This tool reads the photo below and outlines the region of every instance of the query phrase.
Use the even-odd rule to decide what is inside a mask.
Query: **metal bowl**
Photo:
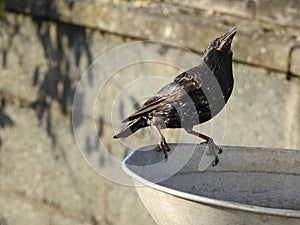
[[[219,164],[204,171],[199,171],[199,163],[205,152],[206,147],[198,144],[193,152],[194,144],[169,144],[172,150],[168,161],[164,161],[162,153],[154,150],[154,146],[143,147],[131,153],[123,162],[123,170],[133,178],[138,194],[151,215],[158,224],[163,225],[171,224],[186,225],[200,224],[205,225],[257,225],[261,224],[280,225],[300,225],[300,151],[296,150],[263,148],[223,146]]]

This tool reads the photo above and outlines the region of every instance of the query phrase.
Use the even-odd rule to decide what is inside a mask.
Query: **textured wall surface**
[[[25,1],[13,0],[6,3],[6,12],[0,21],[0,167],[0,225],[13,224],[87,224],[96,225],[155,224],[137,196],[134,188],[111,182],[96,173],[83,158],[74,139],[72,123],[72,103],[77,84],[90,64],[104,53],[123,44],[146,39],[171,42],[191,50],[200,56],[210,41],[234,25],[238,26],[238,33],[233,43],[235,87],[226,109],[226,127],[222,144],[292,148],[300,150],[300,71],[299,64],[300,28],[298,11],[300,4],[296,1],[275,1],[270,7],[270,1],[197,1],[191,0],[179,1],[175,0],[159,1],[79,1],[37,0]],[[178,68],[148,63],[126,67],[119,71],[110,79],[96,103],[96,126],[100,137],[110,153],[120,160],[132,150],[125,147],[119,141],[111,139],[114,133],[111,117],[113,104],[121,89],[147,76],[154,76],[168,80],[178,74]],[[129,93],[132,98],[124,101],[124,105],[117,107],[116,121],[123,119],[136,101],[140,100],[143,88]],[[186,57],[183,50],[167,49],[162,45],[158,50],[165,59],[173,58],[179,64]],[[100,143],[95,140],[86,140],[86,153],[92,156]],[[168,140],[176,141],[180,131],[165,131]],[[210,132],[211,123],[196,128],[205,132]],[[135,143],[133,138],[134,147],[152,143],[153,139]],[[163,83],[157,82],[153,85],[153,93],[161,87]],[[149,134],[145,131],[138,135],[143,136]]]

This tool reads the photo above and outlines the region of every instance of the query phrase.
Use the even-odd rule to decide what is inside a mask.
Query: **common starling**
[[[149,126],[153,126],[160,138],[160,142],[156,150],[162,150],[166,160],[170,149],[160,129],[169,128],[183,128],[189,133],[205,140],[208,145],[210,152],[214,154],[215,159],[212,165],[216,165],[219,161],[218,155],[223,151],[216,145],[211,137],[197,132],[193,130],[193,126],[203,123],[209,120],[219,113],[228,101],[233,89],[234,80],[232,70],[232,56],[231,45],[233,38],[236,33],[236,27],[234,27],[222,36],[217,38],[209,44],[204,53],[199,65],[188,70],[178,75],[175,79],[165,86],[155,95],[146,101],[143,107],[122,121],[129,122],[126,128],[113,137],[116,138],[123,138],[127,137],[141,128]]]

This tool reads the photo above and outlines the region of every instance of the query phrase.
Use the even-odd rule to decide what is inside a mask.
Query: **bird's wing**
[[[198,71],[193,71],[193,69],[190,70],[186,72],[184,72],[176,77],[174,80],[174,81],[178,86],[182,87],[182,90],[188,93],[192,92],[200,88],[201,88],[202,83],[201,76]],[[196,78],[197,76],[197,80]]]
[[[123,123],[126,122],[131,121],[140,117],[158,108],[162,105],[163,105],[167,98],[167,96],[161,95],[156,95],[146,101],[142,108],[137,111],[122,121]]]
[[[160,107],[161,107],[171,101],[174,101],[174,99],[180,99],[180,95],[181,96],[186,93],[190,94],[189,93],[196,90],[200,88],[202,83],[200,80],[195,80],[195,74],[191,73],[188,73],[189,71],[182,73],[176,77],[173,81],[162,88],[156,95],[149,99],[144,103],[143,107],[122,121],[122,122],[126,122],[131,121],[147,114]]]

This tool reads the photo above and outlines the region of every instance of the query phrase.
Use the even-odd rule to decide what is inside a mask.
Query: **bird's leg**
[[[219,156],[217,155],[222,153],[222,149],[217,146],[214,142],[213,139],[208,136],[205,135],[195,131],[191,129],[186,129],[186,131],[190,134],[194,135],[205,140],[208,145],[208,146],[210,153],[214,155],[215,159],[214,163],[211,165],[213,166],[217,165],[219,161]],[[217,153],[216,153],[215,149],[218,149],[218,154]]]
[[[154,129],[157,133],[160,139],[160,144],[159,142],[157,151],[159,151],[163,150],[164,155],[166,160],[167,160],[168,156],[168,153],[166,153],[170,151],[170,149],[165,139],[165,138],[161,132],[157,125],[152,126],[154,127]]]

